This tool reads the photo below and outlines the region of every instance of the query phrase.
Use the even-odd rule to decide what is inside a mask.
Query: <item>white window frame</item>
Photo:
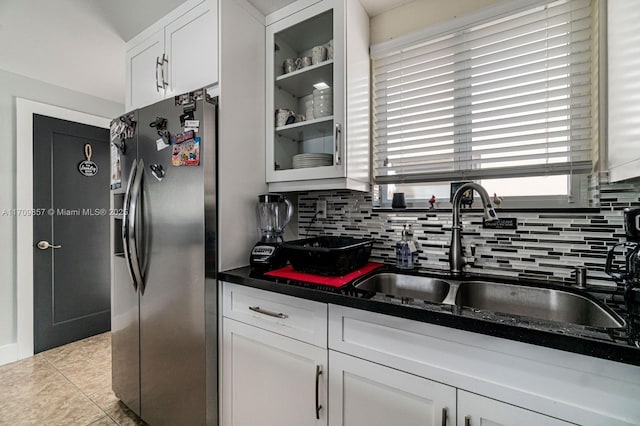
[[[513,0],[508,2],[502,2],[447,22],[431,26],[407,35],[371,46],[371,58],[384,56],[408,46],[471,26],[553,2],[553,0]],[[525,209],[546,208],[581,208],[590,207],[589,192],[589,176],[573,174],[570,178],[568,195],[532,196],[509,196],[504,204],[504,208],[521,208]],[[379,200],[374,200],[374,205],[379,201],[379,208],[386,208],[391,207],[391,200],[387,196],[387,184],[377,184],[376,191],[379,195]],[[417,201],[407,198],[407,207],[420,208],[430,207],[427,199]],[[438,199],[438,208],[451,208],[449,200]],[[433,182],[431,183],[413,183],[412,185],[427,187],[431,184],[438,184],[443,182]],[[477,202],[478,197],[474,197],[474,208]],[[592,120],[599,120],[597,116]],[[472,180],[464,178],[460,180]],[[603,26],[600,20],[599,25]],[[455,151],[453,155],[458,155]]]

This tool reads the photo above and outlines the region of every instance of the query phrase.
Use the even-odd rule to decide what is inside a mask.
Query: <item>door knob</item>
[[[40,241],[37,243],[37,247],[42,250],[45,250],[49,248],[56,249],[63,247],[60,245],[53,245],[48,242],[43,240],[44,241]]]

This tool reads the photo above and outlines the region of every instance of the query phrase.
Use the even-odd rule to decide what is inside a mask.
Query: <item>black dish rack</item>
[[[374,240],[370,239],[358,239],[350,237],[321,236],[285,242],[282,246],[289,261],[294,269],[300,272],[329,276],[342,276],[354,271],[366,265],[370,256]]]

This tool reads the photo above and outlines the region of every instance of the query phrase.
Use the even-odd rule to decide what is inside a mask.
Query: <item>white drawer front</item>
[[[327,348],[327,304],[307,300],[224,282],[223,287],[223,316],[251,325],[324,348]]]

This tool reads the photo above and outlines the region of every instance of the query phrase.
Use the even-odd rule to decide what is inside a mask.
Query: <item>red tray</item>
[[[362,276],[382,266],[382,263],[369,262],[368,264],[350,273],[343,276],[327,276],[317,275],[295,271],[290,265],[283,268],[267,272],[264,275],[288,279],[333,287],[341,287]]]

